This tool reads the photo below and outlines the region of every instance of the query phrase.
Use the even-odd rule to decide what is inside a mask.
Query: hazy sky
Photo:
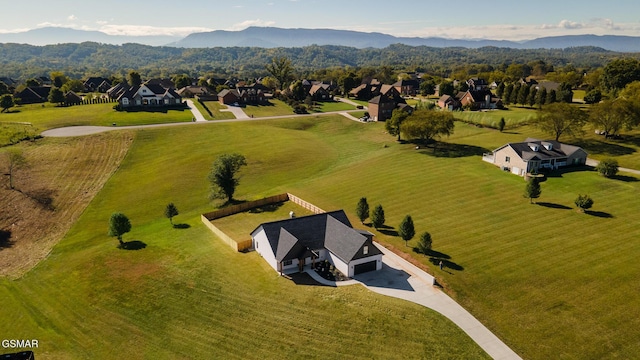
[[[580,0],[493,0],[485,1],[453,0],[449,1],[415,0],[236,0],[232,1],[202,0],[173,1],[163,0],[148,1],[136,0],[48,0],[8,1],[2,0],[2,17],[0,32],[14,32],[49,26],[71,27],[76,29],[97,30],[112,34],[143,35],[159,34],[184,36],[192,32],[219,30],[240,30],[250,26],[270,26],[286,28],[331,28],[384,33],[399,36],[462,38],[480,38],[518,40],[547,36],[574,34],[607,34],[640,36],[640,0]]]

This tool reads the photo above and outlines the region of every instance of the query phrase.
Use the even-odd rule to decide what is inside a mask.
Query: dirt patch
[[[47,255],[56,243],[63,237],[111,175],[116,171],[127,152],[133,140],[133,132],[119,131],[90,136],[73,138],[43,139],[13,146],[20,149],[27,161],[27,166],[17,169],[14,176],[15,190],[9,189],[8,160],[4,154],[0,153],[0,207],[4,210],[0,213],[0,275],[15,278],[20,276],[32,268]]]

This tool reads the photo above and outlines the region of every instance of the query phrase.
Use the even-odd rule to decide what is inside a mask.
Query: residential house
[[[449,95],[444,95],[439,98],[439,99],[437,103],[440,108],[443,109],[452,111],[457,110],[461,108],[461,104],[459,100],[456,98]]]
[[[101,77],[89,77],[83,84],[87,92],[99,92],[103,93],[112,87],[109,79]]]
[[[418,81],[414,79],[409,79],[411,80],[400,80],[393,84],[393,85],[400,94],[406,96],[415,96],[417,93],[419,89],[419,83]]]
[[[401,108],[410,113],[413,111],[413,107],[408,106],[396,88],[392,85],[383,84],[379,86],[379,94],[373,98],[368,102],[368,110],[370,118],[374,121],[385,121],[391,117],[394,109]]]
[[[106,91],[106,93],[110,99],[118,99],[123,93],[129,89],[129,85],[125,82],[121,82],[113,86]]]
[[[193,98],[197,96],[207,96],[210,92],[208,88],[203,86],[186,86],[176,91],[178,94],[184,98]]]
[[[485,79],[475,77],[470,79],[466,82],[470,91],[482,91],[486,90],[489,86],[489,85]]]
[[[33,87],[27,87],[23,90],[15,94],[14,98],[19,99],[19,103],[23,104],[42,103],[47,102],[51,86],[35,86]]]
[[[267,103],[267,99],[265,94],[262,89],[261,90],[262,85],[258,86],[254,86],[244,87],[233,89],[225,89],[218,93],[218,101],[222,104],[227,105],[237,103],[242,105],[249,104],[262,104]]]
[[[382,253],[373,243],[373,234],[367,231],[354,229],[343,210],[260,224],[251,234],[254,248],[275,271],[282,273],[289,273],[302,271],[307,267],[326,260],[342,273],[349,277],[365,272],[378,270],[382,269]]]
[[[65,95],[65,104],[69,105],[73,105],[82,103],[83,99],[83,98],[72,91],[68,91]]]
[[[175,88],[175,84],[171,79],[165,78],[153,78],[144,82],[144,84],[155,85],[159,85],[166,89],[173,88]]]
[[[561,84],[557,82],[542,80],[543,81],[539,81],[537,85],[535,85],[538,90],[542,88],[544,88],[548,91],[549,91],[553,90],[557,92]]]
[[[502,109],[503,105],[502,100],[498,97],[492,94],[492,93],[489,89],[485,88],[484,90],[469,90],[465,92],[460,92],[456,95],[456,99],[460,102],[461,106],[473,110],[496,109]]]
[[[240,95],[237,89],[224,89],[218,93],[218,101],[222,104],[227,105],[237,103],[241,102],[240,101]]]
[[[311,86],[308,92],[311,97],[314,101],[328,101],[333,100],[333,96],[330,91],[331,84],[318,83]]]
[[[49,86],[53,85],[53,80],[46,76],[39,76],[41,77],[37,77],[34,79],[43,86]]]
[[[0,77],[0,82],[4,83],[8,87],[15,87],[17,84],[17,82],[13,79],[9,77]]]
[[[165,88],[158,84],[153,84],[148,82],[138,86],[133,86],[129,88],[120,95],[117,100],[122,108],[141,107],[167,107],[181,104],[182,100],[181,96],[175,92],[174,88]]]
[[[543,141],[531,138],[527,138],[524,142],[516,143],[508,143],[496,149],[491,153],[485,153],[482,159],[516,175],[526,177],[527,174],[536,173],[542,170],[553,170],[574,165],[584,165],[588,154],[580,147],[562,143],[553,140]]]
[[[538,83],[535,79],[529,78],[520,78],[518,81],[521,85],[525,85],[530,87],[538,84]]]

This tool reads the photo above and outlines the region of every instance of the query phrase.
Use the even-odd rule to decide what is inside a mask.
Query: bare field
[[[6,156],[0,156],[0,166],[3,175],[0,181],[0,208],[7,209],[0,214],[0,229],[2,236],[0,243],[0,275],[14,278],[19,277],[28,271],[44,258],[75,222],[90,202],[117,169],[126,154],[133,139],[133,132],[119,131],[92,136],[73,138],[47,139],[16,145],[22,149],[28,165],[17,170],[14,178],[15,190],[9,189],[9,181],[7,173],[8,161]]]

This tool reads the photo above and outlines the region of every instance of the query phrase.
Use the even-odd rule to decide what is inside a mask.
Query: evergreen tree
[[[426,255],[431,251],[432,247],[432,238],[429,232],[424,232],[420,237],[417,247],[416,246],[417,251],[421,253]]]
[[[533,203],[533,199],[535,198],[539,198],[540,194],[541,194],[541,190],[539,182],[537,178],[530,178],[527,182],[525,189],[524,196],[525,198],[529,198],[531,204]]]
[[[358,202],[356,209],[356,213],[361,222],[363,223],[365,222],[363,221],[369,217],[369,206],[366,197],[362,197]]]
[[[406,215],[400,224],[398,229],[398,233],[401,238],[405,241],[405,246],[408,246],[408,241],[412,239],[415,235],[415,230],[413,221],[410,215]]]
[[[374,209],[370,216],[372,225],[377,229],[383,226],[385,222],[385,216],[383,208],[381,205],[377,205]]]
[[[501,131],[502,133],[504,129],[506,124],[504,117],[503,116],[500,120],[499,124],[498,125],[500,133]]]
[[[172,218],[178,215],[179,213],[177,207],[172,203],[170,203],[166,206],[165,211],[165,215],[170,221],[173,226]]]

